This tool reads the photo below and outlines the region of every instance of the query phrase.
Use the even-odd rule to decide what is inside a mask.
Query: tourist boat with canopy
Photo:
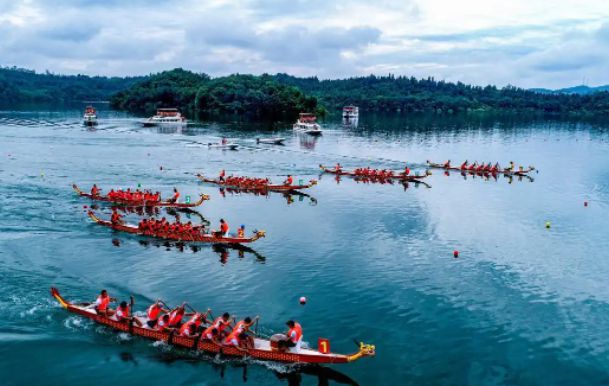
[[[185,117],[183,117],[177,108],[158,108],[156,114],[143,122],[143,125],[147,127],[160,126],[187,126],[187,121]]]
[[[83,115],[84,122],[83,122],[85,126],[94,126],[98,124],[96,110],[93,106],[88,106],[85,108],[84,117]]]
[[[152,207],[182,208],[190,208],[200,206],[205,201],[210,199],[209,195],[201,194],[199,200],[195,202],[186,202],[182,203],[169,201],[157,201],[135,200],[125,200],[110,198],[105,195],[99,195],[95,196],[89,193],[81,191],[77,185],[73,184],[72,186],[74,191],[80,196],[89,198],[93,200],[108,202],[125,206]]]
[[[138,226],[124,223],[115,223],[97,217],[93,211],[89,211],[88,216],[95,223],[112,229],[118,231],[137,235],[150,237],[167,240],[194,243],[232,244],[243,244],[255,242],[266,235],[265,231],[261,230],[255,230],[252,237],[237,237],[236,235],[222,236],[212,233],[203,233],[196,235],[186,235],[181,233],[165,232],[150,233],[142,231]]]
[[[300,113],[299,117],[297,121],[293,126],[293,130],[296,132],[303,133],[311,135],[321,135],[322,131],[320,125],[316,121],[316,116],[311,113]]]
[[[275,185],[268,183],[257,185],[243,185],[232,183],[218,179],[214,179],[208,178],[200,174],[196,174],[197,178],[203,182],[213,184],[227,188],[235,190],[252,191],[258,191],[262,192],[266,191],[283,192],[287,192],[301,190],[310,188],[318,183],[316,180],[310,180],[308,184],[300,183],[296,185]]]
[[[345,106],[343,107],[342,116],[344,119],[350,120],[354,119],[358,119],[359,114],[359,110],[357,106],[349,105],[350,106]]]
[[[290,348],[286,350],[280,350],[277,346],[277,341],[272,338],[254,337],[254,347],[243,352],[234,347],[217,345],[213,342],[195,337],[180,336],[174,332],[161,331],[147,327],[148,318],[135,315],[142,326],[132,320],[128,321],[119,321],[113,316],[98,315],[95,310],[90,308],[91,303],[73,303],[62,297],[56,288],[51,288],[51,294],[62,307],[69,312],[91,320],[97,323],[121,332],[155,341],[164,342],[169,345],[202,353],[213,355],[219,354],[231,358],[242,358],[246,357],[258,360],[298,364],[337,364],[353,362],[361,358],[375,355],[375,346],[361,342],[358,345],[358,351],[351,354],[330,353],[329,340],[320,338],[318,342],[319,346],[317,350],[309,348]],[[133,309],[134,301],[132,296],[129,309]]]

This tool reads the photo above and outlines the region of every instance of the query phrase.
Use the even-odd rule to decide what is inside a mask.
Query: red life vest
[[[176,325],[181,321],[183,317],[183,313],[177,312],[181,309],[176,309],[169,314],[169,326],[174,326]]]
[[[235,340],[238,346],[241,342],[239,335],[242,333],[235,328],[225,339],[224,342],[226,344],[233,345],[233,342],[231,341]]]
[[[202,336],[205,339],[212,340],[213,336],[212,334],[212,330],[215,328],[218,328],[214,325],[212,325],[204,330]]]
[[[227,222],[225,222],[220,225],[220,231],[224,234],[228,232],[229,231],[229,227]]]
[[[150,320],[154,320],[158,319],[158,317],[162,309],[162,307],[155,303],[150,306],[147,311],[147,315],[149,319]]]
[[[103,297],[100,294],[97,299],[96,303],[100,303],[97,306],[97,310],[100,311],[106,311],[108,307],[110,302],[110,298],[109,296]]]
[[[184,335],[187,333],[188,336],[190,336],[190,325],[191,325],[194,323],[189,321],[190,322],[185,323],[180,327],[179,332],[180,335]]]
[[[116,310],[116,318],[118,321],[122,321],[123,318],[128,318],[130,315],[129,305],[124,308],[118,307]]]
[[[220,334],[229,324],[229,323],[224,321],[222,318],[223,317],[217,317],[212,326],[213,327],[217,329]]]
[[[288,336],[293,343],[296,343],[301,339],[302,335],[302,328],[300,324],[296,322],[293,328],[291,328],[288,332]]]

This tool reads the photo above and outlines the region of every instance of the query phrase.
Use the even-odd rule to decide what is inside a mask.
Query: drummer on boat
[[[279,341],[279,349],[286,350],[294,347],[296,351],[299,351],[300,349],[303,336],[303,331],[301,326],[299,323],[292,320],[285,322],[289,329],[285,334],[286,339],[282,341]]]

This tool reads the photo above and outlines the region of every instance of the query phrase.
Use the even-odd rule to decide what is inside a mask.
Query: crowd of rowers
[[[463,171],[467,171],[479,173],[494,173],[506,171],[514,171],[515,167],[514,162],[510,161],[509,166],[505,168],[501,168],[501,167],[497,161],[494,165],[491,162],[487,163],[482,162],[482,163],[475,162],[471,164],[468,163],[468,160],[465,160],[458,168]],[[447,169],[455,167],[451,165],[451,160],[447,160],[442,166]],[[524,171],[523,166],[519,166],[519,171]]]
[[[153,218],[140,220],[138,224],[138,231],[145,235],[151,235],[153,236],[162,234],[180,238],[184,240],[197,240],[200,236],[208,235],[205,225],[193,225],[191,221],[183,223],[178,220],[171,222],[167,221],[164,216],[159,220]],[[229,225],[226,220],[220,219],[218,230],[212,230],[211,234],[216,237],[229,237]],[[112,224],[124,224],[121,214],[114,207],[111,217]],[[242,224],[237,230],[236,238],[245,238],[245,225]]]
[[[358,176],[371,178],[382,179],[388,179],[396,177],[405,177],[410,175],[411,169],[406,165],[404,171],[396,174],[393,170],[383,169],[373,169],[369,167],[363,168],[357,168],[352,171],[353,175]],[[339,162],[334,166],[334,171],[338,173],[342,173],[343,169]]]
[[[211,315],[211,308],[204,313],[196,312],[186,312],[186,303],[172,309],[159,299],[149,306],[146,312],[145,323],[140,318],[132,316],[130,307],[126,301],[122,301],[114,311],[110,307],[110,303],[117,300],[109,296],[106,290],[102,290],[96,301],[86,308],[95,310],[98,315],[110,318],[122,323],[132,323],[140,327],[175,334],[181,336],[209,341],[219,346],[232,347],[244,352],[254,348],[254,334],[251,329],[260,317],[253,318],[247,317],[233,325],[235,318],[226,313],[214,319],[208,319]],[[285,350],[292,347],[299,349],[302,341],[303,331],[299,323],[289,320],[286,324],[289,328],[283,335],[282,340],[278,341],[279,350]]]
[[[112,201],[133,201],[140,202],[144,201],[149,202],[161,202],[162,200],[160,191],[153,193],[149,190],[143,190],[137,189],[133,191],[129,188],[125,190],[119,189],[116,190],[112,189],[106,194],[106,198]],[[100,197],[101,189],[94,184],[90,191],[91,197]],[[180,194],[176,187],[173,190],[173,196],[166,202],[176,203],[180,196]]]
[[[258,178],[238,176],[226,176],[225,169],[220,171],[218,181],[225,185],[235,186],[246,189],[263,188],[272,184],[269,178]],[[294,181],[292,176],[288,175],[286,179],[283,183],[285,185],[292,185]]]

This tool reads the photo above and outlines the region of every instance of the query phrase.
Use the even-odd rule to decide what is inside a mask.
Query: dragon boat
[[[176,241],[198,243],[231,244],[241,244],[254,242],[261,238],[265,237],[265,231],[254,231],[253,237],[242,237],[244,238],[230,236],[226,237],[213,234],[201,234],[196,236],[179,234],[180,233],[153,233],[141,231],[137,225],[132,225],[124,223],[115,224],[110,221],[101,219],[95,215],[94,211],[89,211],[88,215],[95,223],[112,229],[117,231],[161,239]]]
[[[72,187],[75,192],[80,196],[89,198],[93,200],[108,202],[128,206],[151,207],[185,208],[190,208],[200,206],[205,201],[210,199],[209,195],[201,194],[198,201],[189,203],[179,203],[167,201],[157,201],[135,200],[129,200],[111,199],[104,195],[94,196],[88,193],[81,191],[77,185],[73,183]]]
[[[470,170],[469,168],[463,169],[459,167],[455,166],[450,166],[448,167],[443,164],[437,163],[432,162],[428,160],[427,163],[429,168],[441,169],[445,170],[458,171],[464,173],[483,175],[484,174],[503,174],[508,176],[512,175],[519,176],[525,176],[532,172],[532,171],[536,170],[534,166],[529,166],[528,169],[513,169],[507,168],[495,170],[478,170],[474,169]]]
[[[352,362],[364,357],[375,355],[375,346],[359,342],[359,348],[357,352],[347,355],[328,352],[328,341],[324,339],[325,345],[320,343],[320,350],[305,348],[296,349],[292,348],[282,351],[278,350],[271,339],[254,338],[254,347],[245,353],[240,351],[236,348],[227,346],[220,346],[212,342],[195,337],[180,336],[172,332],[160,331],[146,327],[147,317],[134,316],[142,322],[142,327],[137,326],[134,322],[119,322],[112,316],[98,315],[95,310],[87,308],[91,303],[73,303],[63,298],[56,288],[51,288],[51,294],[67,311],[92,320],[97,323],[111,328],[115,330],[155,341],[165,342],[170,345],[199,352],[211,354],[220,354],[227,357],[243,358],[245,356],[258,360],[300,364],[335,364]]]
[[[362,174],[358,174],[353,171],[339,170],[328,168],[322,165],[319,165],[320,170],[325,173],[333,174],[341,176],[347,176],[357,178],[367,178],[375,180],[394,180],[411,181],[416,182],[428,177],[428,174],[420,175],[406,175],[402,172],[393,172],[396,174],[389,176],[371,176]]]
[[[203,182],[213,184],[227,188],[235,190],[250,191],[257,191],[262,192],[266,191],[283,192],[287,192],[300,190],[310,188],[318,183],[316,180],[310,180],[308,184],[298,185],[277,185],[267,184],[256,186],[243,185],[235,184],[231,184],[221,180],[208,178],[200,174],[196,174],[197,178]]]

